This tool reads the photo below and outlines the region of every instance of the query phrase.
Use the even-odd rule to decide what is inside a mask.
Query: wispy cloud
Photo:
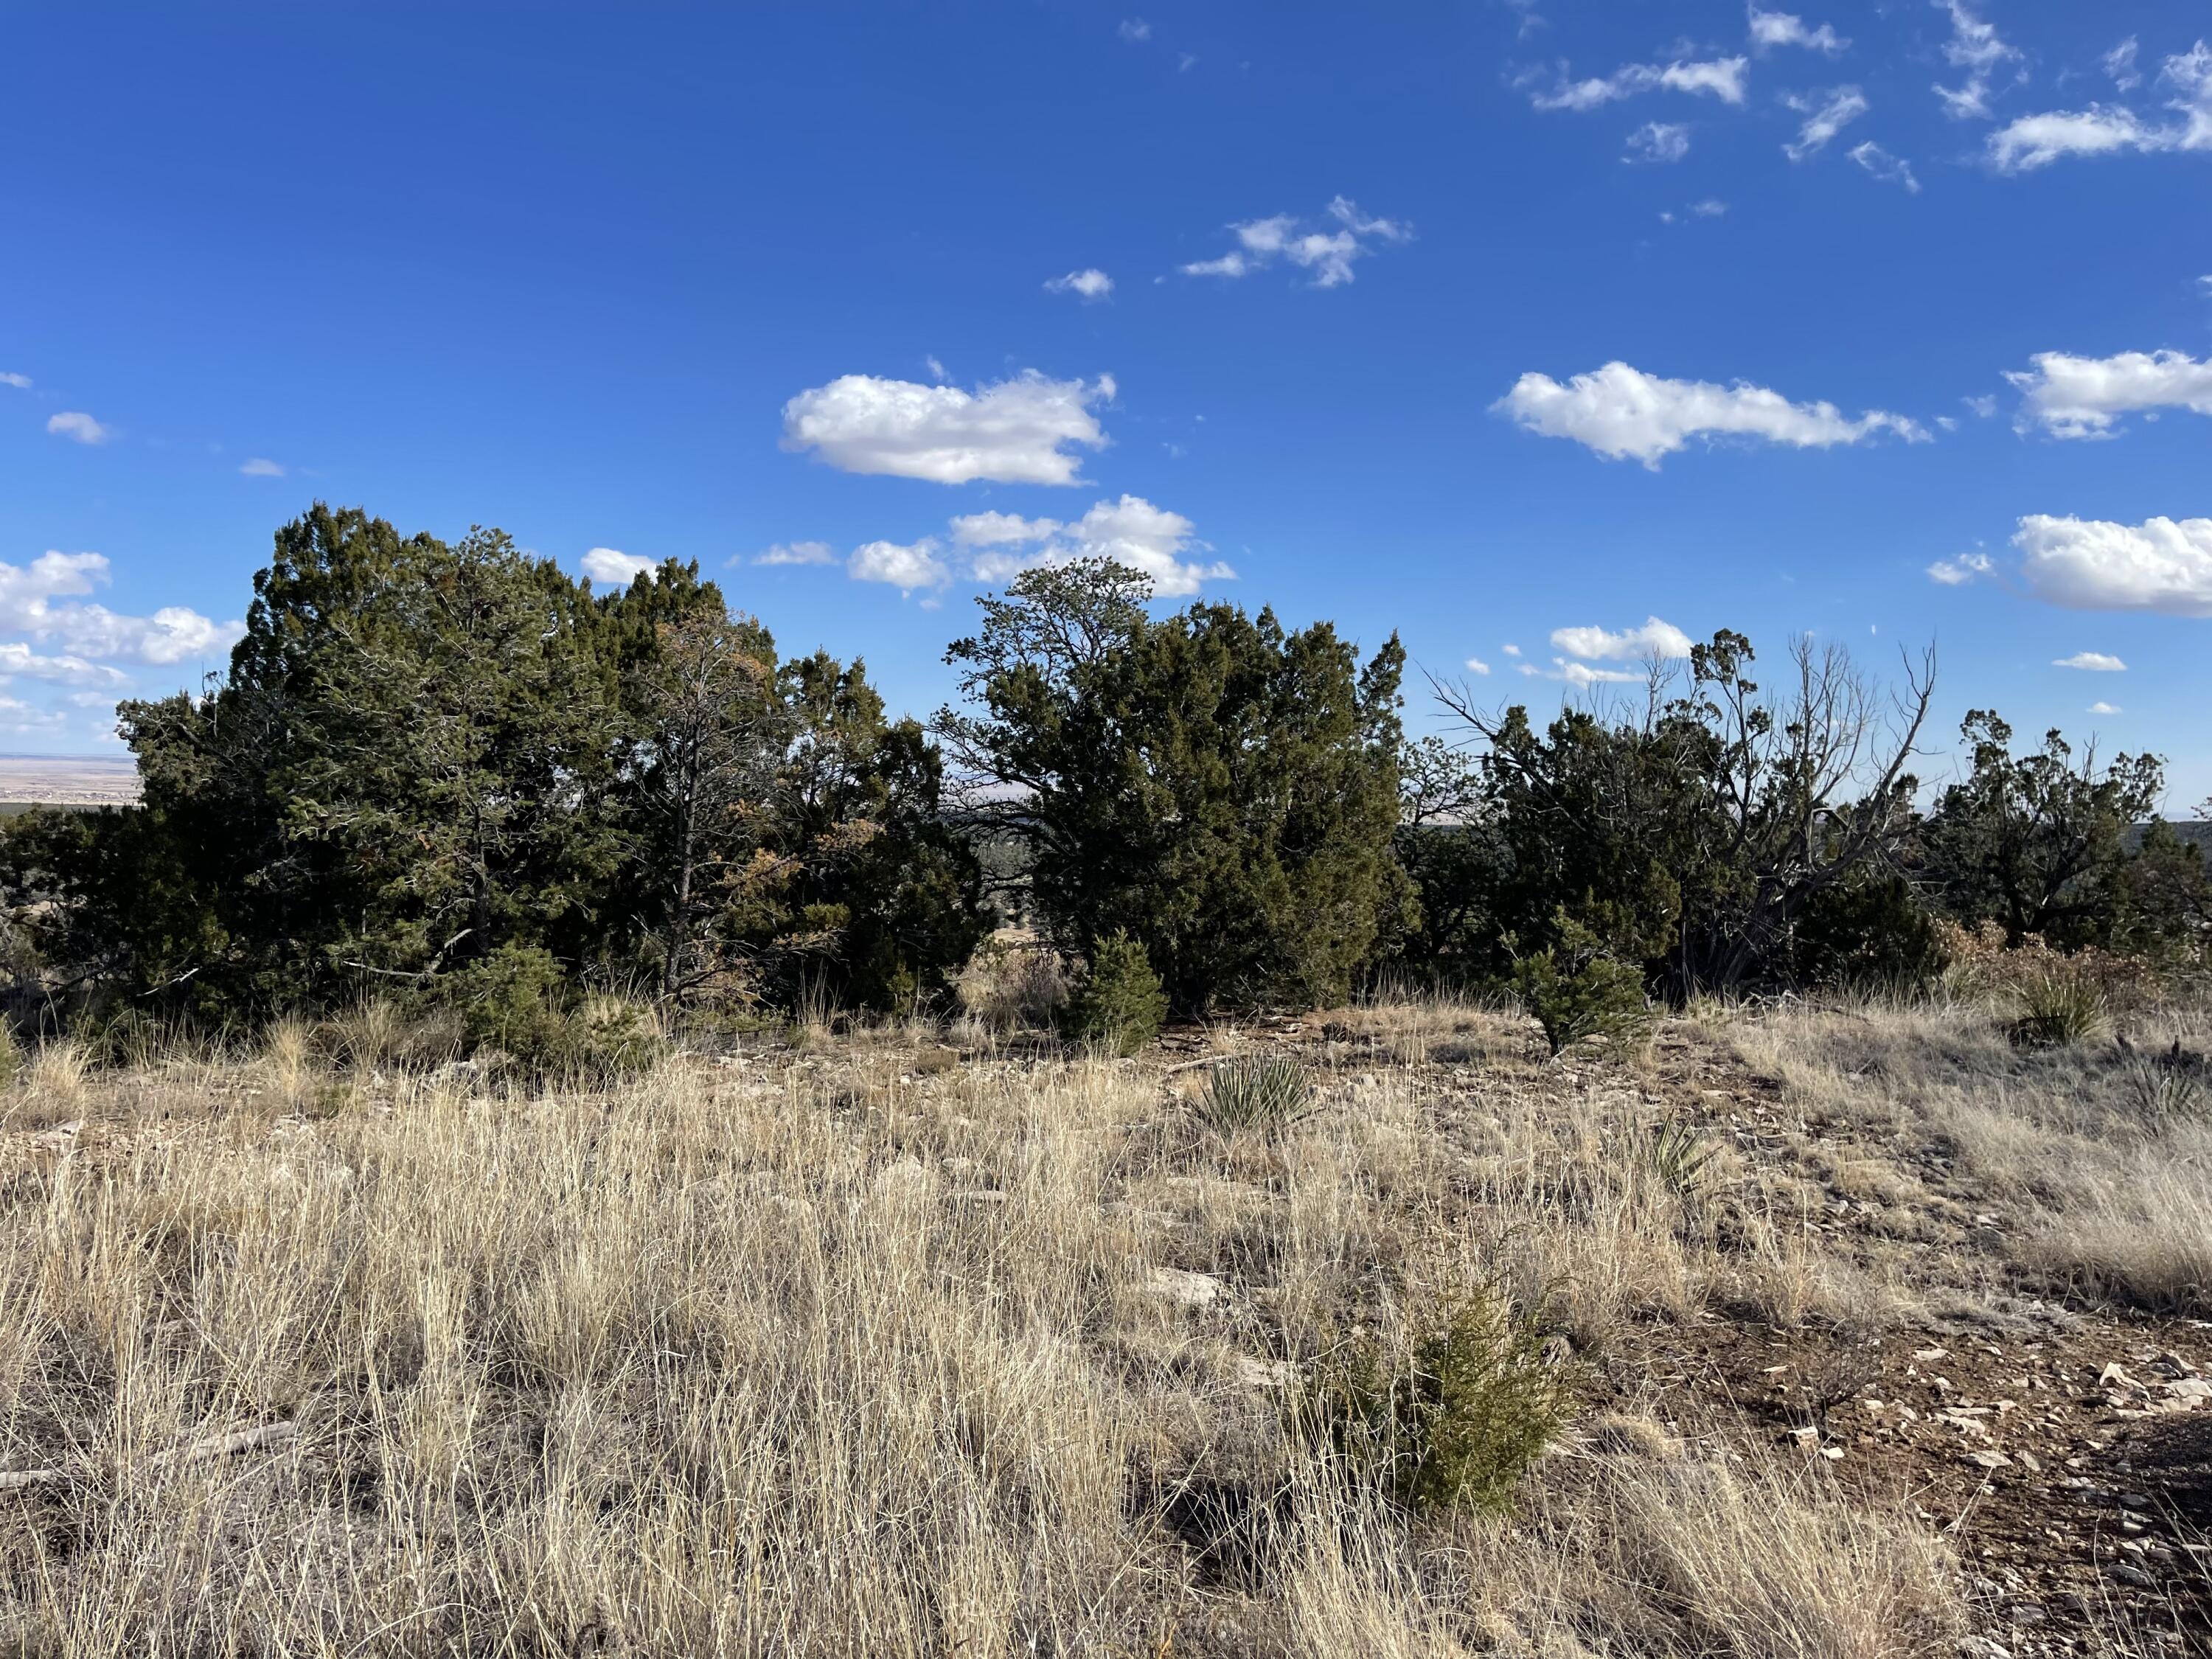
[[[1108,274],[1096,268],[1086,268],[1048,280],[1043,286],[1048,292],[1073,294],[1087,302],[1102,300],[1110,295],[1114,287],[1113,280]]]
[[[239,471],[241,475],[251,477],[264,477],[279,478],[286,476],[287,469],[282,465],[271,459],[258,457],[250,459],[241,465]]]
[[[1825,94],[1787,95],[1783,100],[1786,107],[1805,117],[1796,141],[1784,144],[1784,152],[1792,161],[1802,161],[1822,150],[1847,125],[1865,114],[1871,106],[1858,86],[1838,86]]]
[[[1833,57],[1849,47],[1850,40],[1838,36],[1832,26],[1825,23],[1809,28],[1801,17],[1787,13],[1763,10],[1754,3],[1747,7],[1749,36],[1754,49],[1762,52],[1779,47],[1801,47]]]
[[[1933,6],[1948,14],[1953,33],[1942,48],[1945,58],[1953,67],[1965,71],[1965,80],[1955,88],[1936,83],[1933,88],[1948,114],[1955,119],[1989,118],[1989,100],[1996,71],[2006,63],[2021,58],[2021,53],[2000,37],[1994,25],[1978,18],[1965,0],[1931,0]]]
[[[1685,125],[1651,121],[1632,131],[1626,142],[1624,160],[1632,162],[1669,163],[1681,161],[1691,149],[1688,127]]]
[[[1651,91],[1666,90],[1715,97],[1728,104],[1740,106],[1745,101],[1748,59],[1738,56],[1700,61],[1674,61],[1665,64],[1634,64],[1625,65],[1608,76],[1571,80],[1562,64],[1558,82],[1552,91],[1532,93],[1531,102],[1537,110],[1583,112]]]
[[[757,566],[825,566],[837,563],[836,555],[829,544],[818,540],[775,544],[755,556],[750,562]]]
[[[1910,193],[1918,193],[1921,187],[1911,163],[1890,154],[1878,143],[1867,140],[1848,152],[1850,159],[1878,181],[1898,184]]]
[[[1339,195],[1329,203],[1325,213],[1339,228],[1334,231],[1301,228],[1301,222],[1289,214],[1231,224],[1239,246],[1218,258],[1186,264],[1180,268],[1183,275],[1237,279],[1267,268],[1279,259],[1314,274],[1314,286],[1330,289],[1354,281],[1353,262],[1373,252],[1376,243],[1402,243],[1412,240],[1413,228],[1406,222],[1366,214],[1350,198]]]
[[[2054,660],[2052,665],[2068,669],[2096,672],[2121,672],[2126,670],[2126,664],[2117,656],[2098,652],[2082,651],[2068,657]]]

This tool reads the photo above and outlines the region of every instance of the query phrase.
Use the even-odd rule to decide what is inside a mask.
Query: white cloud
[[[1762,11],[1755,3],[1747,6],[1750,39],[1754,47],[1762,52],[1780,46],[1799,46],[1832,56],[1849,47],[1850,40],[1838,35],[1831,25],[1824,24],[1809,29],[1799,16],[1778,11]]]
[[[1066,446],[1101,448],[1108,441],[1091,406],[1112,400],[1116,390],[1111,375],[1101,375],[1095,382],[1052,380],[1032,370],[969,392],[852,374],[795,396],[785,405],[783,447],[793,451],[811,450],[846,472],[900,476],[953,484],[977,480],[1066,485],[1079,484],[1079,459]]]
[[[1642,659],[1655,656],[1669,659],[1686,658],[1691,653],[1692,642],[1682,630],[1653,616],[1638,628],[1614,633],[1594,625],[1558,629],[1549,637],[1553,647],[1569,656],[1586,659]]]
[[[127,684],[129,678],[118,670],[75,655],[45,656],[36,653],[27,642],[0,642],[0,678],[21,677],[82,686]]]
[[[1123,41],[1133,44],[1149,40],[1152,32],[1151,24],[1141,18],[1124,19],[1118,26],[1117,33]]]
[[[1693,216],[1703,218],[1711,218],[1722,216],[1729,210],[1727,204],[1715,198],[1706,198],[1692,204],[1690,210]]]
[[[1028,519],[1019,515],[994,510],[955,517],[949,522],[957,543],[964,546],[999,546],[1043,541],[1059,533],[1064,526],[1060,520],[1044,518]]]
[[[1328,203],[1326,212],[1342,228],[1335,231],[1302,230],[1295,216],[1278,215],[1230,225],[1241,246],[1219,258],[1187,264],[1179,268],[1184,275],[1238,278],[1266,268],[1279,258],[1301,269],[1313,270],[1316,287],[1331,288],[1353,281],[1352,261],[1374,252],[1370,240],[1401,243],[1412,239],[1412,227],[1406,222],[1366,215],[1350,199],[1340,195]]]
[[[1996,69],[2022,55],[1998,35],[1994,25],[1978,18],[1965,0],[1930,0],[1936,8],[1949,14],[1953,33],[1942,50],[1950,65],[1966,71],[1966,80],[1955,88],[1937,83],[1933,87],[1948,114],[1955,119],[1989,118],[1988,99]]]
[[[98,604],[53,603],[88,594],[110,580],[110,563],[102,554],[47,551],[22,568],[0,562],[0,633],[27,635],[35,641],[57,641],[70,656],[135,661],[164,666],[228,644],[241,631],[237,623],[220,625],[187,608],[163,607],[149,617],[118,614]]]
[[[0,373],[0,384],[17,389],[29,389],[34,385],[30,378],[17,373]]]
[[[1200,60],[1196,54],[1186,52],[1178,54],[1177,68],[1178,73],[1187,73],[1197,64]]]
[[[990,549],[973,558],[975,579],[998,584],[1031,567],[1065,563],[1079,557],[1105,557],[1137,569],[1152,577],[1155,592],[1166,598],[1197,593],[1204,581],[1234,579],[1236,573],[1226,562],[1196,561],[1185,556],[1212,548],[1196,538],[1191,520],[1127,493],[1116,501],[1100,501],[1079,519],[1067,523],[994,513],[967,515],[951,521],[955,540],[964,545]]]
[[[1990,158],[2002,172],[2019,172],[2036,169],[2066,155],[2101,155],[2129,149],[2159,148],[2151,131],[2129,110],[2093,106],[2087,111],[2049,112],[2019,118],[1989,137]]]
[[[1506,656],[1517,659],[1522,655],[1521,647],[1512,642],[1502,645],[1501,649]]]
[[[1662,89],[1717,97],[1727,104],[1740,106],[1744,102],[1747,59],[1740,56],[1699,62],[1676,61],[1665,64],[1635,64],[1623,66],[1612,76],[1574,82],[1565,79],[1563,65],[1560,82],[1553,92],[1532,94],[1532,104],[1537,110],[1583,112],[1647,92]]]
[[[1587,686],[1596,684],[1637,683],[1647,678],[1644,674],[1632,671],[1594,667],[1584,662],[1554,657],[1553,666],[1547,670],[1525,661],[1518,665],[1520,672],[1528,677],[1561,681],[1576,686]]]
[[[773,544],[751,561],[755,566],[808,566],[830,565],[837,562],[836,556],[829,544],[818,541],[800,541]]]
[[[658,562],[649,557],[605,547],[593,547],[584,554],[580,562],[584,574],[594,581],[607,585],[626,587],[639,575],[648,574],[657,568]]]
[[[1662,163],[1679,161],[1687,155],[1690,148],[1688,126],[1683,125],[1651,121],[1631,132],[1626,143],[1626,161]]]
[[[2054,659],[2052,665],[2063,668],[2096,672],[2118,672],[2125,671],[2126,665],[2123,660],[2115,656],[2102,653],[2082,651],[2063,659]]]
[[[1785,153],[1792,161],[1801,161],[1825,149],[1844,127],[1869,112],[1869,103],[1857,86],[1841,86],[1819,96],[1792,95],[1784,98],[1785,106],[1806,117],[1796,142],[1784,145]]]
[[[1997,398],[1994,393],[1962,397],[1960,402],[1979,418],[1993,418],[1997,411]]]
[[[881,540],[871,542],[854,550],[848,562],[848,572],[854,580],[878,582],[896,586],[904,593],[919,589],[940,587],[951,580],[951,572],[937,556],[937,543],[927,538],[909,545]]]
[[[2091,104],[2086,110],[2051,112],[2020,118],[1990,136],[1988,154],[2000,171],[2015,173],[2036,169],[2068,155],[2105,155],[2131,150],[2146,153],[2212,151],[2212,45],[2199,40],[2190,52],[2166,58],[2158,80],[2173,94],[2165,105],[2173,118],[2160,123],[2148,122],[2126,106]]]
[[[1491,665],[1479,658],[1470,657],[1466,659],[1464,665],[1467,671],[1479,676],[1486,677],[1492,673]]]
[[[1692,436],[1742,436],[1802,448],[1863,442],[1887,430],[1913,442],[1928,437],[1917,422],[1878,410],[1850,420],[1829,403],[1795,404],[1771,390],[1741,382],[1732,386],[1657,378],[1616,360],[1563,385],[1543,374],[1526,373],[1493,408],[1510,414],[1522,428],[1542,435],[1573,439],[1607,459],[1634,458],[1656,471],[1662,457],[1681,450]]]
[[[2139,44],[2136,36],[2131,35],[2118,44],[2103,56],[2101,62],[2106,71],[2118,90],[2125,93],[2141,83],[2142,77],[2136,69]]]
[[[1910,163],[1890,154],[1878,143],[1867,140],[1848,152],[1850,158],[1877,180],[1901,185],[1909,193],[1918,193],[1921,186]]]
[[[1987,554],[1970,551],[1947,561],[1939,561],[1927,567],[1926,573],[1931,580],[1946,586],[1960,586],[1992,573],[1995,564]]]
[[[923,361],[933,380],[939,384],[946,383],[951,377],[944,364],[933,355],[927,355]]]
[[[2151,518],[2141,526],[2043,515],[2021,518],[2014,542],[2025,555],[2021,571],[2036,596],[2054,605],[2085,610],[2139,611],[2186,617],[2212,617],[2212,519]]]
[[[112,435],[112,430],[86,412],[66,411],[55,414],[46,422],[46,429],[50,434],[64,436],[82,444],[94,446],[106,442]]]
[[[2111,436],[2120,418],[2129,413],[2176,408],[2212,416],[2212,361],[2199,362],[2178,350],[2164,349],[2154,352],[2126,352],[2100,360],[2054,352],[2035,354],[2033,370],[2008,373],[2006,378],[2024,394],[2023,421],[2039,424],[2053,436],[2073,439]]]
[[[250,459],[241,465],[239,470],[242,476],[252,477],[282,477],[286,476],[287,468],[274,460],[258,457]]]
[[[2124,712],[2123,708],[2106,702],[2101,700],[2088,706],[2086,711],[2094,714],[2106,715],[2118,714]]]
[[[1056,293],[1073,293],[1086,301],[1103,299],[1110,295],[1114,286],[1111,277],[1102,270],[1093,268],[1087,268],[1048,280],[1043,285],[1047,291]]]

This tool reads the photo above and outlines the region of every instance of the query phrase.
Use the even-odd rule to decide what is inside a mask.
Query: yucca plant
[[[1244,1055],[1219,1061],[1211,1068],[1196,1109],[1202,1121],[1224,1133],[1251,1130],[1276,1132],[1310,1115],[1314,1109],[1313,1087],[1305,1068],[1294,1060],[1277,1055]]]
[[[1701,1195],[1708,1170],[1717,1154],[1717,1149],[1708,1141],[1702,1128],[1679,1115],[1659,1119],[1645,1131],[1640,1152],[1646,1166],[1680,1199],[1689,1202]]]
[[[2092,1041],[2103,1033],[2109,1024],[2110,1006],[2103,988],[2085,975],[2053,969],[2033,976],[2018,987],[2022,1012],[2008,1028],[2009,1037],[2017,1046],[2048,1048],[2071,1047]]]
[[[2154,1130],[2203,1117],[2212,1100],[2208,1100],[2205,1082],[2197,1070],[2162,1056],[2131,1058],[2123,1073],[2123,1085],[2137,1114]]]

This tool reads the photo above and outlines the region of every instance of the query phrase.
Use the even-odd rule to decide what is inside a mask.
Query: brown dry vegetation
[[[2014,1050],[1990,1007],[1710,1010],[1665,1026],[1646,1054],[1544,1061],[1520,1017],[1438,1001],[1374,1006],[1303,1024],[1180,1035],[1138,1061],[1089,1060],[993,1030],[1036,992],[984,988],[953,1051],[921,1026],[753,1040],[739,1055],[680,1055],[616,1088],[506,1091],[454,1069],[337,1068],[318,1033],[283,1027],[252,1060],[173,1058],[105,1073],[58,1048],[26,1064],[0,1112],[0,1651],[112,1654],[1613,1655],[1861,1659],[1960,1652],[2180,1653],[2201,1624],[2212,1409],[2185,1411],[2191,1365],[2212,1366],[2212,1127],[2147,1110],[2117,1049]],[[1347,1343],[1402,1350],[1476,1285],[1534,1314],[1577,1402],[1572,1426],[1524,1477],[1511,1515],[1402,1514],[1291,1408]],[[1297,1054],[1313,1071],[1316,1109],[1273,1133],[1214,1132],[1195,1110],[1206,1053],[1258,1047]],[[2204,1013],[2165,1009],[2132,1022],[2136,1043],[2207,1044]]]

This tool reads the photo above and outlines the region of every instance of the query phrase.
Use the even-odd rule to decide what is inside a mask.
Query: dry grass
[[[2125,1047],[2112,1040],[2056,1048],[2021,1048],[2008,1039],[1999,1006],[1886,1006],[1800,1008],[1729,1025],[1725,1035],[1747,1063],[1780,1079],[1796,1103],[1841,1121],[1884,1152],[1886,1177],[1913,1184],[1940,1159],[1958,1168],[1998,1221],[2008,1261],[2052,1288],[2108,1296],[2151,1310],[2212,1316],[2212,1113],[2168,1118],[2142,1109],[2143,1055],[2161,1054],[2175,1042],[2198,1054],[2212,1048],[2212,1016],[2199,1006],[2170,1006],[2136,1017]]]
[[[7,1094],[0,1168],[0,1471],[47,1472],[0,1498],[0,1651],[63,1654],[861,1654],[1727,1655],[1740,1659],[1897,1659],[1950,1652],[1964,1618],[1952,1559],[1926,1521],[1846,1496],[1826,1471],[1729,1419],[1651,1423],[1632,1410],[1653,1341],[1717,1318],[1858,1340],[1974,1282],[1924,1283],[1815,1224],[1835,1182],[1906,1211],[1925,1198],[1916,1159],[1939,1136],[2007,1211],[2014,1271],[2178,1304],[2206,1279],[2202,1127],[2126,1129],[2091,1052],[2019,1052],[1977,1015],[1873,1011],[1710,1018],[1712,1031],[1800,1102],[1859,1127],[1859,1148],[1756,1158],[1717,1129],[1685,1155],[1653,1061],[1538,1064],[1524,1023],[1474,1006],[1423,1004],[1347,1011],[1309,1048],[1314,1109],[1264,1136],[1210,1130],[1158,1064],[1011,1056],[944,1068],[926,1027],[828,1032],[737,1062],[684,1056],[601,1093],[467,1093],[406,1062],[416,1040],[372,1006],[330,1033],[279,1028],[255,1056],[119,1075],[41,1049]],[[1301,1433],[1288,1396],[1356,1334],[1397,1340],[1471,1282],[1506,1288],[1591,1371],[1589,1419],[1524,1479],[1516,1517],[1405,1516]],[[222,1434],[276,1424],[294,1430],[243,1449],[175,1455]],[[51,1129],[64,1096],[102,1134]]]

